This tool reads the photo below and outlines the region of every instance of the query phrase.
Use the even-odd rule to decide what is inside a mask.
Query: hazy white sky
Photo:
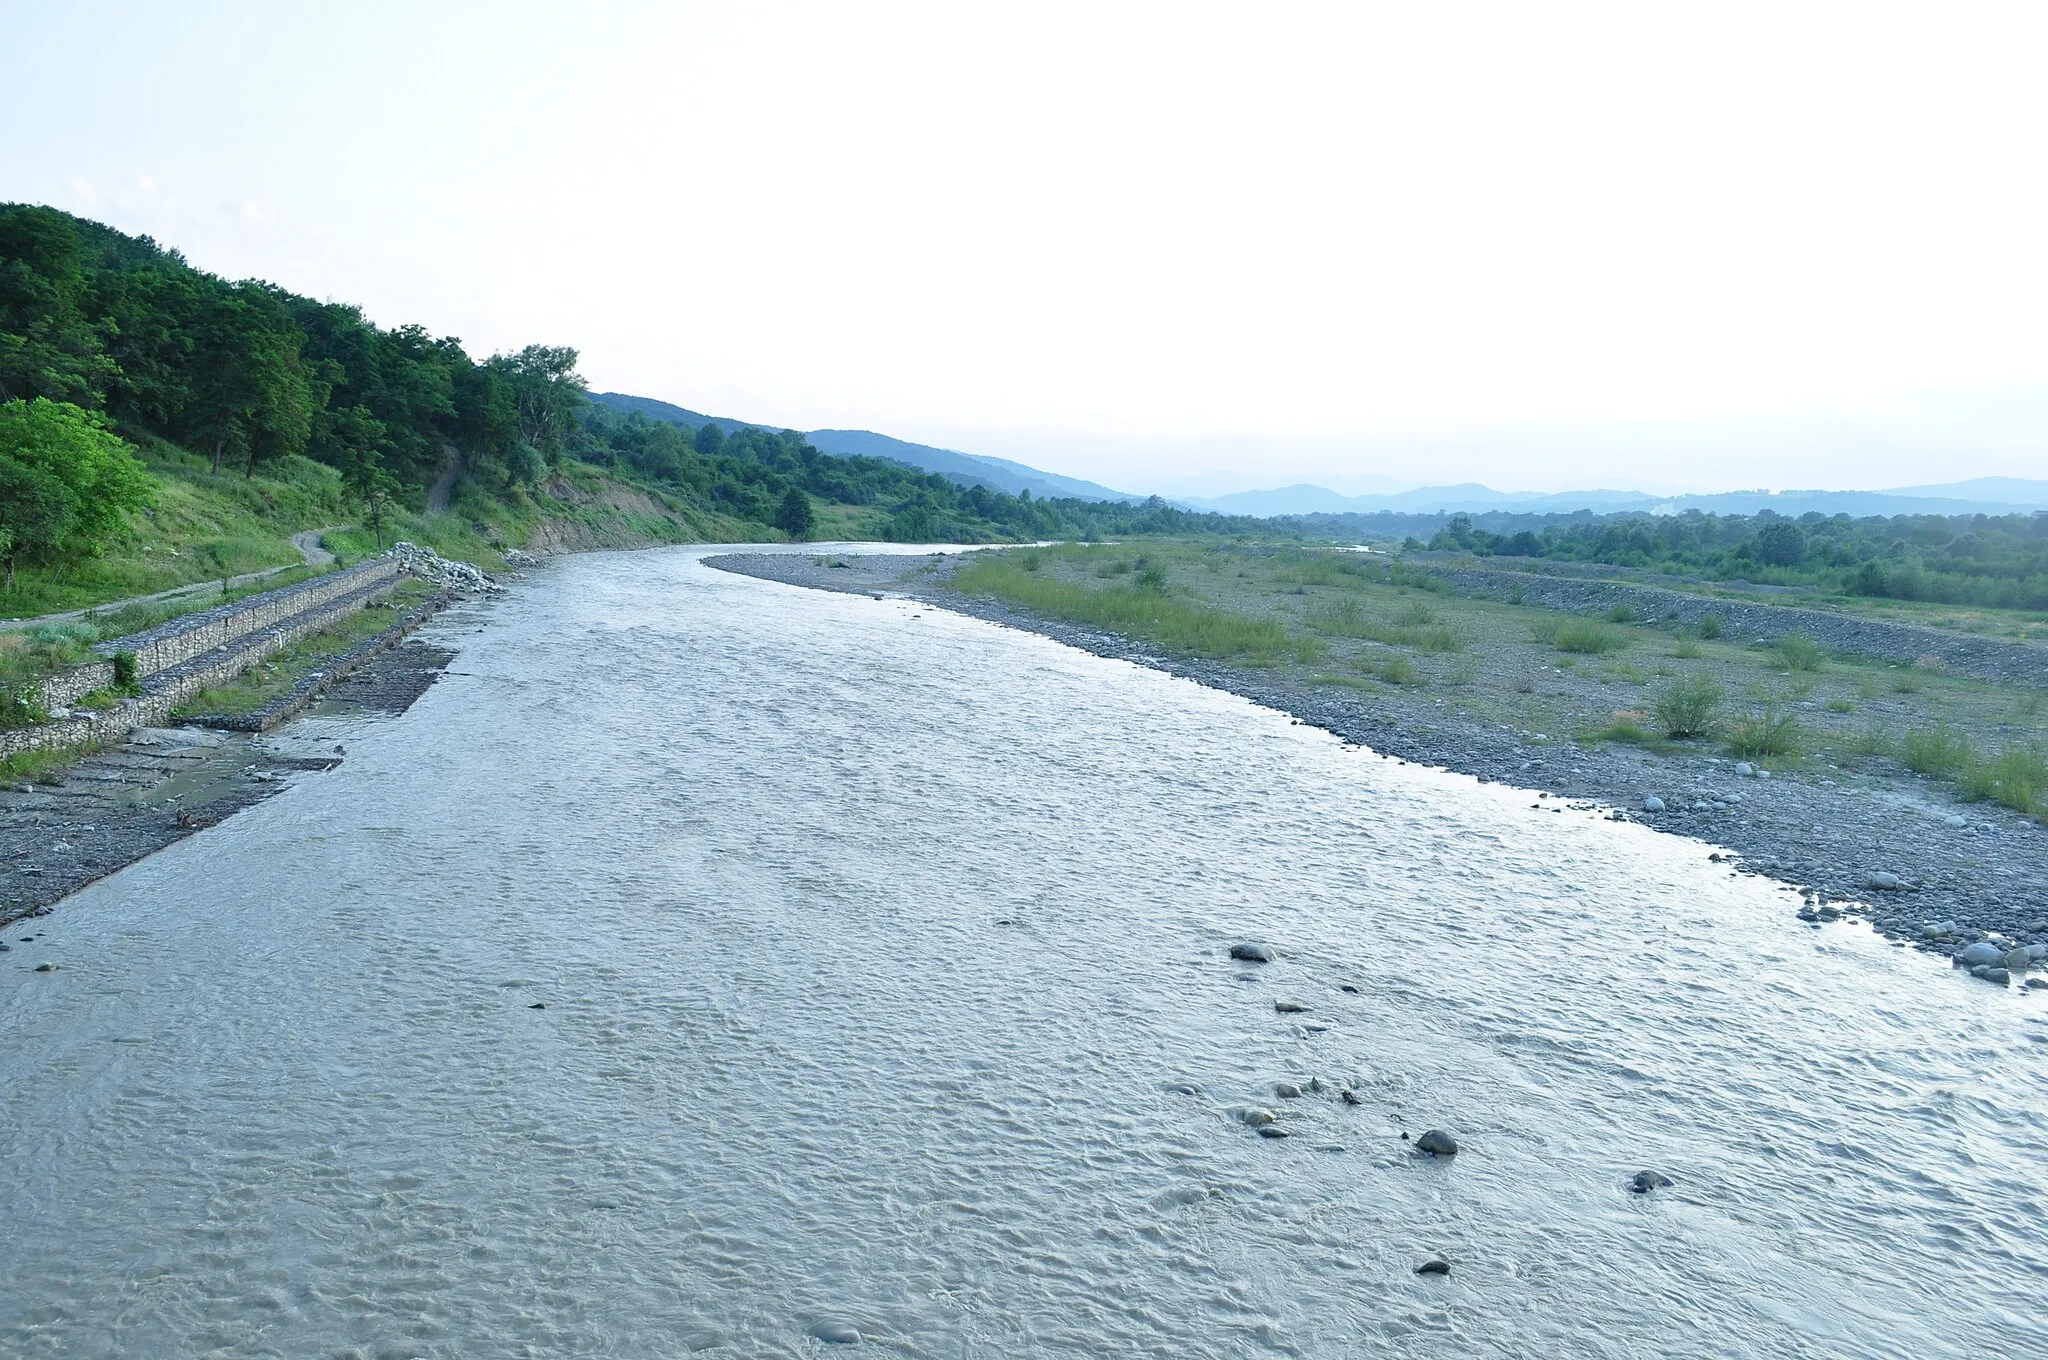
[[[1390,5],[844,4],[34,4],[0,0],[0,198],[45,201],[178,246],[199,266],[363,304],[382,323],[417,321],[485,353],[537,340],[577,345],[592,384],[791,427],[861,427],[1007,456],[1129,488],[1484,480],[1501,487],[1878,485],[2048,471],[2048,184],[2041,170],[2048,9],[2036,4]]]

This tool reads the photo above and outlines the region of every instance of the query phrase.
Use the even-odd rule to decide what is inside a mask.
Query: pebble
[[[2002,966],[2010,973],[2025,972],[2034,957],[2028,947],[2016,947],[2006,952],[2002,960]]]
[[[1870,889],[1887,891],[1896,890],[1902,886],[1902,880],[1896,874],[1886,871],[1873,871],[1866,876],[1865,884]]]
[[[1998,946],[1987,941],[1979,941],[1964,948],[1956,957],[1959,963],[1966,968],[1984,965],[2001,964],[2006,954]]]
[[[1433,1258],[1426,1261],[1415,1268],[1415,1273],[1419,1275],[1442,1275],[1447,1276],[1451,1270],[1449,1263],[1441,1258]]]
[[[535,1003],[531,1003],[528,1008],[537,1010],[546,1009],[546,1003],[537,1002]]]
[[[1274,1007],[1277,1012],[1284,1014],[1303,1013],[1310,1009],[1306,1004],[1290,999],[1279,999],[1274,1002]]]
[[[1754,777],[1757,768],[1747,762],[1738,762],[1734,768],[1734,774],[1743,777]]]
[[[2010,974],[2003,966],[1972,969],[1972,975],[2001,986],[2007,985],[2010,980]]]
[[[1275,1093],[1279,1098],[1288,1099],[1299,1099],[1302,1094],[1302,1088],[1292,1082],[1282,1081],[1275,1084]]]
[[[1661,812],[1665,810],[1665,803],[1661,798],[1653,796],[1643,798],[1643,809],[1648,812]]]
[[[1416,1146],[1420,1151],[1438,1156],[1449,1156],[1456,1155],[1459,1149],[1455,1139],[1448,1133],[1440,1129],[1431,1129],[1424,1132],[1416,1142]]]
[[[1249,1125],[1258,1126],[1270,1125],[1275,1122],[1276,1116],[1272,1111],[1261,1108],[1253,1107],[1241,1111],[1238,1116],[1241,1121]]]
[[[1343,1101],[1347,1104],[1356,1106],[1364,1104],[1362,1096],[1354,1090],[1347,1088],[1340,1093]]]
[[[1291,1137],[1291,1130],[1277,1123],[1261,1125],[1258,1129],[1260,1136],[1267,1138],[1278,1139]]]
[[[1674,1184],[1671,1178],[1653,1170],[1643,1170],[1635,1174],[1630,1183],[1631,1190],[1635,1193],[1647,1193],[1655,1189],[1670,1187]]]
[[[42,973],[54,971],[55,965],[47,962],[37,965],[33,971]]]
[[[1239,960],[1264,963],[1272,961],[1273,955],[1269,947],[1261,943],[1253,942],[1240,942],[1230,947],[1230,957]]]

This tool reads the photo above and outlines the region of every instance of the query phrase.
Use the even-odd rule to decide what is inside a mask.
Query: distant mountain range
[[[1090,482],[1042,471],[1008,460],[918,444],[863,430],[818,430],[805,432],[805,438],[820,451],[841,456],[868,456],[886,459],[943,476],[961,485],[979,485],[1012,494],[1028,491],[1036,498],[1068,498],[1093,501],[1141,501],[1146,498],[1121,492]],[[693,429],[712,423],[727,431],[739,428],[777,428],[703,414],[654,399],[614,393],[592,393],[591,400],[615,410],[637,413]]]
[[[1596,490],[1555,493],[1502,493],[1478,484],[1431,487],[1396,493],[1348,497],[1318,486],[1301,485],[1208,498],[1182,498],[1178,503],[1197,509],[1255,516],[1398,513],[1415,514],[1509,512],[1529,514],[1645,512],[1673,514],[1695,509],[1706,513],[1750,515],[1766,509],[1793,518],[1813,511],[1826,515],[1847,514],[1855,517],[1908,514],[2001,514],[2048,508],[2048,480],[1989,477],[1963,482],[1872,491],[1745,491],[1668,496],[1625,490]]]
[[[1988,476],[1967,481],[1871,491],[1745,491],[1664,496],[1639,491],[1606,489],[1555,493],[1503,493],[1473,482],[1351,497],[1310,483],[1210,497],[1179,497],[1173,502],[1186,508],[1260,517],[1319,514],[1418,514],[1506,512],[1526,514],[1614,513],[1618,512],[1754,514],[1765,508],[1793,518],[1810,512],[1864,516],[1912,514],[2001,514],[2048,508],[2048,480]],[[865,430],[815,430],[804,435],[820,451],[843,456],[875,456],[941,475],[959,484],[1045,497],[1138,502],[1146,498],[1007,460],[914,443]],[[704,414],[655,399],[615,393],[593,393],[590,399],[617,411],[635,412],[694,430],[710,423],[726,430],[777,427]]]

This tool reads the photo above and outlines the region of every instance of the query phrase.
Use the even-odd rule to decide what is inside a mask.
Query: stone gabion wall
[[[355,612],[398,584],[398,573],[393,569],[354,579],[355,590],[336,599],[328,592],[325,605],[315,605],[258,630],[240,630],[236,636],[242,645],[220,648],[222,656],[198,665],[194,659],[157,672],[140,698],[125,700],[107,712],[26,728],[0,731],[0,758],[32,751],[74,749],[88,744],[118,741],[132,728],[163,725],[180,701],[208,687],[232,681],[255,662]]]
[[[114,683],[114,665],[110,662],[96,662],[82,665],[45,680],[42,685],[43,702],[46,708],[53,709],[66,708],[83,696],[108,687]]]
[[[381,558],[356,567],[182,617],[140,633],[98,644],[94,649],[107,658],[124,651],[135,654],[138,677],[146,677],[223,647],[235,640],[377,582],[395,580],[400,568],[394,560]]]

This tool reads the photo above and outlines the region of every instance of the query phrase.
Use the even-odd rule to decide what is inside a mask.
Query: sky
[[[0,199],[45,202],[178,247],[197,266],[363,305],[375,320],[459,336],[475,355],[537,342],[575,345],[590,384],[788,428],[872,428],[1142,491],[1196,494],[1309,481],[1351,491],[1478,480],[1503,489],[1873,487],[2048,472],[2048,177],[2039,173],[2048,7],[2018,4],[1062,4],[104,4],[0,2]]]

